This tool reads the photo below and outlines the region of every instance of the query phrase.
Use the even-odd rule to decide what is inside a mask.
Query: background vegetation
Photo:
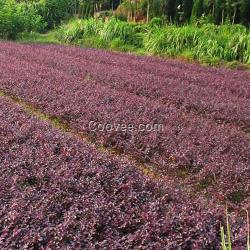
[[[248,28],[241,25],[223,25],[219,26],[212,24],[204,24],[200,26],[191,25],[187,25],[179,27],[175,25],[165,25],[161,24],[160,20],[156,18],[152,19],[148,25],[136,25],[121,21],[112,18],[106,21],[92,19],[84,20],[74,20],[65,25],[61,26],[56,32],[56,36],[60,41],[82,45],[89,47],[107,48],[124,51],[128,51],[145,52],[151,54],[157,54],[171,56],[180,56],[205,62],[211,64],[217,64],[222,60],[230,62],[237,61],[244,63],[250,63],[250,36]]]
[[[165,55],[170,56],[179,56],[212,64],[216,64],[222,61],[233,62],[250,63],[250,37],[249,33],[250,15],[250,0],[75,0],[71,1],[65,0],[27,0],[23,1],[7,0],[0,0],[0,39],[18,39],[24,41],[54,42],[63,43],[72,43],[83,46],[105,48],[116,50]],[[42,36],[38,33],[47,33]]]

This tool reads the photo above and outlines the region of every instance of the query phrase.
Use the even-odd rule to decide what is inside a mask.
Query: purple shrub
[[[91,249],[177,249],[217,249],[219,245],[219,226],[223,221],[224,212],[219,212],[227,200],[231,209],[249,208],[250,148],[249,130],[250,126],[250,76],[248,72],[211,68],[188,64],[174,60],[166,60],[150,57],[143,57],[97,50],[48,45],[25,45],[0,42],[0,89],[12,97],[16,97],[67,124],[78,134],[85,133],[104,146],[118,149],[140,161],[152,164],[161,176],[161,180],[153,180],[143,176],[129,160],[99,152],[90,145],[73,136],[54,129],[50,125],[29,116],[20,108],[12,104],[4,98],[0,96],[0,172],[0,248],[7,249],[33,248],[44,249],[80,248]],[[163,126],[163,131],[91,131],[88,125],[91,121],[115,124],[133,124],[136,128],[141,124],[157,123]],[[244,244],[245,223],[241,218],[232,222],[232,230],[235,246]]]
[[[106,153],[99,153],[91,146],[70,135],[64,134],[54,129],[49,125],[27,115],[18,107],[10,103],[4,98],[0,98],[1,117],[0,131],[4,131],[0,136],[1,141],[0,162],[0,200],[0,249],[65,249],[92,248],[113,249],[174,249],[178,246],[186,249],[217,248],[219,243],[218,231],[221,218],[218,209],[206,207],[187,197],[170,178],[155,182],[144,176],[130,163],[124,159],[119,159]]]
[[[92,50],[83,51],[77,48],[67,48],[56,46],[49,46],[33,45],[29,47],[20,48],[12,45],[5,45],[4,50],[7,55],[16,57],[31,63],[35,62],[43,66],[53,67],[55,69],[62,70],[76,79],[91,78],[98,82],[121,91],[127,91],[136,95],[145,96],[166,105],[174,105],[177,107],[181,106],[188,112],[194,112],[204,116],[210,117],[217,122],[231,123],[245,130],[249,131],[250,123],[250,106],[249,99],[250,95],[249,84],[250,79],[249,75],[235,71],[212,69],[208,69],[197,66],[189,65],[172,61],[160,61],[156,63],[154,58],[144,58],[122,55],[118,53],[110,53]]]
[[[143,58],[125,55],[123,61],[120,54],[91,50],[82,50],[78,48],[69,48],[57,46],[31,45],[17,45],[13,43],[3,43],[0,47],[2,51],[0,59],[1,67],[0,88],[11,94],[17,96],[47,113],[62,120],[78,131],[89,133],[107,146],[111,146],[130,154],[143,161],[150,161],[158,165],[163,174],[174,171],[179,172],[184,172],[186,185],[199,182],[198,189],[221,192],[223,197],[236,203],[240,203],[247,198],[250,160],[250,139],[247,132],[240,131],[238,127],[232,124],[219,124],[208,117],[194,112],[188,113],[179,98],[206,103],[208,97],[215,103],[220,103],[213,113],[219,112],[223,117],[223,112],[219,110],[219,106],[223,108],[233,115],[243,115],[237,121],[247,123],[249,118],[249,101],[248,94],[238,95],[237,91],[230,93],[225,89],[230,89],[239,85],[235,79],[238,75],[233,71],[221,70],[227,74],[232,86],[223,88],[219,81],[224,76],[216,69],[208,69],[195,65],[183,65],[174,61],[164,63],[157,59]],[[103,124],[108,123],[117,124],[121,123],[139,125],[155,122],[163,125],[164,130],[159,132],[147,132],[135,131],[127,133],[116,131],[109,132],[101,131],[91,132],[88,126],[90,121],[95,121]],[[164,83],[168,68],[171,72],[172,86],[178,89],[173,97],[174,102],[163,105],[162,100],[167,96],[169,84]],[[219,78],[211,82],[211,87],[204,86],[203,75],[210,76],[212,72],[217,74]],[[182,81],[174,80],[174,76],[183,78],[193,77],[194,84],[182,83]],[[246,73],[242,73],[244,90],[249,91],[247,84],[250,76]],[[241,198],[235,200],[231,193],[235,191],[242,193]],[[240,111],[236,112],[226,104],[228,100]],[[153,87],[161,96],[151,98],[154,94]],[[147,73],[148,68],[147,63],[151,65],[152,74]],[[129,58],[136,71],[129,68]],[[138,74],[139,69],[136,62],[142,67],[142,72]],[[191,72],[196,68],[198,72],[191,76]],[[142,95],[135,92],[140,90],[146,92]],[[185,87],[191,87],[190,91],[185,91]],[[180,73],[188,71],[184,74],[177,74],[180,67]],[[230,79],[234,79],[234,86]],[[198,88],[195,93],[193,87]],[[151,77],[153,82],[148,83]],[[227,116],[228,123],[231,119]]]

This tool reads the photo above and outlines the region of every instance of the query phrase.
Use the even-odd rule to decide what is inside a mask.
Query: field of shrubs
[[[245,249],[247,242],[247,218],[245,210],[249,210],[250,148],[250,76],[248,71],[208,68],[194,64],[187,64],[177,60],[166,60],[154,57],[145,57],[99,50],[54,45],[24,44],[0,42],[0,143],[0,245],[2,249],[206,249],[219,249],[221,240],[220,233],[221,226],[225,227],[225,206],[228,206],[232,242],[235,249]],[[142,125],[161,125],[162,130],[116,129],[94,129],[89,124],[132,126],[137,129]]]

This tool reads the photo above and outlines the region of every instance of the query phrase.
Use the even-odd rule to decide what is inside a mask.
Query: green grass
[[[51,31],[46,34],[42,34],[35,32],[27,33],[23,33],[18,35],[17,40],[18,42],[27,43],[36,43],[53,44],[62,44],[63,42],[57,39],[56,35],[56,31],[54,30],[55,31]]]
[[[221,243],[221,249],[224,250],[230,250],[234,249],[232,247],[231,232],[229,220],[229,216],[227,208],[227,205],[225,210],[226,216],[226,233],[223,226],[220,227]],[[249,215],[247,210],[246,209],[247,225],[247,229],[246,231],[247,235],[247,239],[246,250],[250,250],[250,232]]]
[[[180,27],[173,25],[166,26],[160,29],[154,29],[147,33],[144,41],[145,49],[152,54],[161,54],[169,56],[180,56],[186,54],[189,58],[212,65],[219,64],[221,61],[228,62],[236,61],[241,63],[250,64],[250,35],[249,31],[246,27],[239,25],[230,25],[218,26],[211,24],[206,24],[199,27],[189,25]]]
[[[99,48],[111,50],[115,51],[130,52],[142,55],[155,55],[170,58],[181,58],[193,62],[193,61],[212,66],[221,65],[231,68],[249,69],[250,65],[250,30],[241,25],[227,25],[217,26],[213,24],[205,24],[200,26],[188,25],[180,27],[173,25],[169,25],[137,24],[120,21],[113,18],[106,22],[100,19],[96,20],[92,18],[85,20],[74,19],[52,31],[47,34],[29,33],[22,34],[18,36],[18,41],[23,42],[31,42],[61,44],[69,44],[84,47]]]

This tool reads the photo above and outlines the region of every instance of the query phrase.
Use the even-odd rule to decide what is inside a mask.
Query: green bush
[[[194,47],[198,42],[199,31],[195,27],[191,26],[185,26],[181,28],[174,26],[168,26],[162,29],[155,29],[148,33],[144,40],[144,45],[147,51],[156,54],[160,53],[170,55],[176,55],[181,53],[185,50]]]
[[[81,38],[83,34],[83,30],[81,28],[81,23],[78,23],[81,21],[76,20],[72,22],[71,22],[67,25],[62,26],[57,30],[56,35],[58,39],[63,41],[67,43],[70,43],[76,40]]]
[[[152,28],[161,28],[162,27],[164,23],[162,19],[160,18],[155,17],[151,19],[149,23],[149,27]]]
[[[57,31],[56,36],[58,39],[68,43],[75,41],[78,39],[82,39],[84,37],[94,36],[98,35],[103,26],[104,25],[102,21],[91,18],[92,19],[82,20],[78,20],[80,19],[70,21],[69,23],[60,27]]]
[[[6,39],[15,39],[19,33],[26,31],[42,31],[46,25],[43,21],[42,17],[37,14],[35,9],[33,5],[28,3],[21,3],[17,4],[15,1],[10,0],[6,1],[0,1],[1,6],[0,13],[0,37]]]
[[[84,47],[93,48],[100,48],[105,49],[109,47],[109,44],[101,38],[99,37],[101,36],[88,36],[90,37],[86,37],[83,39],[78,40],[76,44]]]
[[[126,44],[123,40],[119,38],[117,38],[113,39],[110,43],[110,49],[114,50],[123,51],[121,52],[126,52],[130,51],[130,52],[135,50],[135,49],[132,45]]]
[[[135,33],[133,27],[129,23],[118,20],[114,19],[116,18],[112,18],[107,22],[105,22],[103,27],[100,31],[100,34],[103,39],[107,41],[110,41],[115,38],[118,38],[127,43],[131,43],[134,37]]]
[[[128,24],[130,23],[120,21],[113,18],[106,22],[100,19],[96,20],[92,18],[85,20],[74,20],[70,22],[66,25],[64,25],[58,30],[57,34],[57,38],[65,42],[71,42],[84,37],[94,36],[98,36],[105,41],[111,41],[116,38],[120,39],[124,42],[132,45],[135,41],[138,45],[140,38],[136,36],[136,33],[132,25]]]
[[[64,20],[69,18],[71,13],[70,12],[70,2],[72,1],[64,0],[41,0],[36,3],[36,9],[39,15],[41,15],[46,22],[47,24],[47,29],[49,29],[53,28]]]

